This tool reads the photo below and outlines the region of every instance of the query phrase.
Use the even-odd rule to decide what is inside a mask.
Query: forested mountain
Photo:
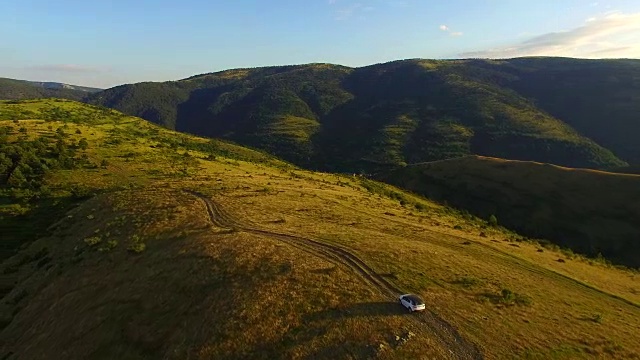
[[[560,58],[520,58],[509,60],[407,60],[356,68],[323,64],[228,70],[172,82],[123,85],[90,96],[88,102],[115,108],[173,129],[208,136],[222,137],[266,150],[303,166],[338,171],[374,171],[403,164],[437,160],[475,154],[521,160],[531,160],[575,167],[606,168],[640,163],[640,148],[634,140],[640,126],[636,118],[640,109],[640,60],[584,60]]]
[[[45,98],[60,98],[76,100],[81,100],[89,94],[93,92],[100,91],[100,89],[84,87],[52,82],[36,82],[4,78],[0,78],[0,99],[9,100],[19,100]]]

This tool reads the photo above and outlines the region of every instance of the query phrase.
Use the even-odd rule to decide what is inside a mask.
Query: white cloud
[[[463,35],[463,32],[457,31],[452,31],[451,28],[446,25],[442,24],[444,25],[440,25],[439,28],[440,30],[447,33],[451,36],[458,37]]]
[[[523,56],[562,56],[592,58],[617,57],[640,58],[640,13],[627,14],[617,13],[610,13],[601,17],[589,19],[581,26],[570,30],[539,35],[520,42],[492,49],[467,52],[460,54],[461,57],[499,58],[507,58]]]

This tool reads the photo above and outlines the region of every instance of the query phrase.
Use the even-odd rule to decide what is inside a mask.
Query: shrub
[[[492,214],[489,218],[488,221],[489,225],[493,226],[497,226],[498,225],[498,221],[496,216]]]
[[[561,252],[564,256],[570,259],[574,259],[576,256],[571,249],[565,248],[567,249],[562,249]]]
[[[507,288],[502,288],[500,295],[493,298],[493,301],[497,301],[498,303],[502,303],[508,305],[515,305],[528,306],[532,304],[533,300],[529,296],[521,294],[516,293],[511,290]]]
[[[598,313],[593,315],[591,320],[594,322],[598,323],[602,323],[603,319],[603,315]]]
[[[516,297],[514,293],[509,289],[505,289],[507,288],[501,290],[502,299],[501,300],[506,303],[512,303],[515,299]]]
[[[136,243],[132,244],[128,247],[128,251],[138,254],[143,252],[146,248],[146,246],[145,244],[140,242],[141,243]]]
[[[101,252],[107,252],[112,250],[117,247],[118,243],[117,240],[108,240],[104,246],[98,249]]]
[[[129,247],[126,249],[129,251],[137,254],[141,253],[146,249],[146,245],[143,241],[141,237],[137,235],[133,235],[131,239],[131,243]]]
[[[526,306],[527,306],[531,305],[533,301],[532,300],[529,296],[518,294],[516,294],[515,303],[519,305]]]
[[[460,278],[455,281],[455,283],[460,285],[466,288],[470,288],[480,284],[481,280],[477,278],[473,277],[466,276]]]
[[[88,246],[94,246],[101,242],[103,240],[99,237],[88,237],[90,238],[85,238],[84,241]]]

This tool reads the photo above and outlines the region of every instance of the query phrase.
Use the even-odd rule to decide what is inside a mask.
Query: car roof
[[[418,295],[412,294],[406,294],[402,296],[407,299],[408,299],[417,304],[424,304],[424,302]]]

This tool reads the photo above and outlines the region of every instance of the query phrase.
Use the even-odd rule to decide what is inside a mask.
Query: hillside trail
[[[565,285],[581,290],[586,290],[619,302],[632,307],[636,309],[640,309],[640,304],[623,297],[619,295],[608,292],[597,287],[583,282],[570,276],[542,266],[506,251],[482,242],[473,240],[432,228],[417,224],[409,224],[408,222],[379,215],[343,203],[339,201],[323,197],[318,197],[322,200],[333,203],[343,208],[365,215],[370,218],[374,218],[423,231],[436,235],[438,237],[432,237],[427,240],[417,237],[413,240],[426,242],[435,244],[455,250],[462,250],[469,251],[469,247],[461,244],[470,241],[474,244],[495,253],[496,255],[500,255],[502,260],[508,262],[510,266],[538,275],[551,278],[561,282]],[[442,240],[440,238],[458,239],[460,242],[456,244],[450,241]]]
[[[403,292],[376,272],[361,259],[344,248],[309,238],[261,229],[250,223],[232,216],[223,210],[219,205],[206,195],[190,190],[184,191],[199,198],[205,205],[209,220],[214,226],[232,231],[238,231],[271,237],[333,263],[347,268],[364,280],[367,284],[378,290],[382,295],[392,298],[394,303]],[[483,355],[476,345],[463,338],[456,328],[428,309],[426,311],[410,314],[409,318],[420,326],[426,325],[429,330],[434,333],[439,340],[448,350],[452,358],[461,360],[471,359],[478,360],[483,359]]]

